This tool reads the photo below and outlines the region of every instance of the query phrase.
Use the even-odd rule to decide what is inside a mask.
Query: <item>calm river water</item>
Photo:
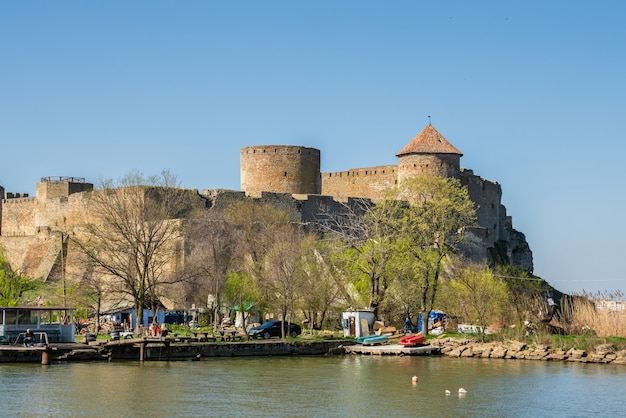
[[[626,366],[593,365],[514,360],[453,359],[444,357],[348,356],[326,357],[284,357],[214,358],[193,362],[96,362],[43,365],[33,364],[0,364],[0,416],[174,417],[237,417],[363,417],[386,416],[415,417],[609,417],[626,416]],[[462,387],[468,392],[460,397],[458,391]],[[418,383],[412,384],[412,376],[418,376]]]

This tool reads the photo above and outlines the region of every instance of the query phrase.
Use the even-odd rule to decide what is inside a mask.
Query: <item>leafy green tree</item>
[[[0,306],[16,306],[24,302],[24,296],[40,288],[42,284],[41,281],[30,279],[22,275],[15,273],[10,267],[4,256],[3,252],[0,249]]]
[[[419,296],[419,310],[421,314],[423,333],[428,334],[428,315],[433,308],[445,260],[457,251],[459,244],[463,242],[467,228],[475,225],[476,219],[475,206],[469,197],[468,191],[457,179],[426,175],[417,177],[407,179],[393,192],[394,216],[385,217],[389,223],[386,230],[393,231],[394,236],[393,243],[396,254],[400,261],[394,263],[395,271],[415,281]]]
[[[410,320],[412,324],[416,324],[422,310],[423,300],[424,285],[430,281],[424,275],[435,269],[423,269],[424,265],[429,265],[421,262],[417,263],[412,252],[399,245],[395,247],[397,250],[389,264],[389,269],[390,285],[383,305],[383,309],[390,321],[398,324],[403,323],[406,318]]]
[[[313,235],[309,235],[303,243],[302,260],[302,285],[300,291],[302,295],[301,304],[303,313],[311,328],[320,329],[324,328],[327,315],[339,302],[345,301],[342,295],[346,294],[344,276],[332,262],[336,243],[317,239]]]
[[[345,210],[327,214],[326,218],[319,223],[327,240],[343,243],[343,247],[337,246],[336,255],[332,258],[334,266],[344,277],[351,289],[345,292],[346,299],[351,306],[366,306],[373,310],[375,317],[378,317],[380,305],[384,300],[388,285],[385,273],[386,267],[391,255],[391,245],[393,232],[388,229],[388,208],[393,207],[385,203],[375,206],[368,201],[356,199],[351,205],[345,204]]]
[[[242,318],[245,318],[246,312],[245,313],[246,305],[253,301],[259,300],[259,292],[255,278],[245,273],[228,272],[226,281],[223,292],[224,299],[232,306],[237,306]],[[246,332],[246,321],[243,321],[244,332]]]
[[[483,338],[485,329],[489,324],[506,322],[506,318],[511,301],[511,295],[505,282],[501,278],[496,278],[489,267],[477,264],[469,264],[454,273],[454,278],[448,281],[442,289],[439,299],[444,310],[451,315],[461,318],[465,321],[483,327]]]

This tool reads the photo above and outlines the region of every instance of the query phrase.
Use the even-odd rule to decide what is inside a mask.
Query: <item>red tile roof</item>
[[[396,154],[397,157],[408,154],[457,154],[461,156],[464,155],[449,142],[430,124],[411,140],[412,141]]]

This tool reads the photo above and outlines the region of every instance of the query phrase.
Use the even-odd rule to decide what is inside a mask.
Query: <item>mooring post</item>
[[[142,362],[144,361],[145,349],[145,341],[144,341],[140,343],[139,358],[140,356],[139,360]]]
[[[45,347],[41,352],[41,364],[44,365],[49,365],[50,363],[50,351],[48,347]]]

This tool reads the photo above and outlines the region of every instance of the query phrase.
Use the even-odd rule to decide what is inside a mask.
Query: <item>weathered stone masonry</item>
[[[241,188],[247,195],[258,196],[260,192],[273,192],[297,195],[309,189],[316,192],[304,192],[309,195],[318,194],[329,196],[338,201],[345,201],[351,198],[365,198],[377,203],[385,197],[385,193],[406,178],[419,176],[426,173],[459,179],[468,189],[470,198],[476,203],[478,228],[473,228],[471,240],[474,244],[469,251],[475,260],[490,259],[489,249],[497,245],[514,264],[532,272],[533,268],[532,254],[523,234],[513,229],[512,218],[506,215],[506,209],[501,202],[502,190],[498,183],[484,179],[474,174],[472,170],[460,168],[460,158],[463,154],[443,137],[430,123],[398,153],[398,165],[389,165],[351,169],[346,171],[326,173],[320,173],[319,151],[303,163],[301,156],[305,151],[310,153],[312,148],[263,146],[243,148],[241,163]],[[319,189],[312,184],[311,176],[319,175]],[[295,154],[298,158],[289,158]],[[296,185],[291,188],[289,183]]]
[[[399,164],[354,169],[331,173],[320,173],[320,150],[298,146],[252,146],[241,149],[241,191],[207,190],[197,193],[200,205],[210,208],[224,207],[235,201],[247,199],[269,203],[289,211],[295,222],[314,222],[319,219],[321,207],[327,212],[342,211],[345,203],[352,205],[358,199],[368,199],[375,203],[383,198],[386,191],[395,186],[404,178],[428,173],[458,178],[468,189],[470,197],[477,205],[478,228],[472,228],[468,251],[473,259],[488,260],[490,256],[489,250],[498,244],[513,264],[532,272],[532,254],[523,234],[512,228],[512,220],[501,203],[502,190],[499,184],[479,177],[470,170],[460,168],[461,153],[429,124],[407,146],[397,153]],[[63,233],[71,233],[73,226],[87,222],[89,199],[94,186],[81,178],[67,177],[47,177],[37,184],[35,197],[5,192],[0,185],[0,191],[5,197],[0,205],[0,242],[12,267],[16,270],[30,276],[48,278],[59,266]],[[66,248],[66,265],[70,265],[74,256],[71,249]]]

